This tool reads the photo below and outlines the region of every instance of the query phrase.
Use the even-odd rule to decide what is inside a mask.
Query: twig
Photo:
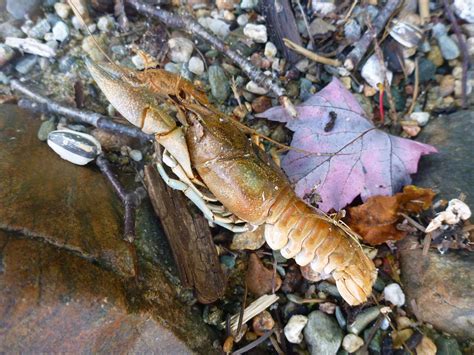
[[[352,3],[352,4],[350,8],[344,18],[342,22],[342,23],[346,23],[350,17],[353,11],[358,3],[358,0],[354,0]]]
[[[378,36],[384,27],[387,22],[398,8],[402,0],[388,0],[385,6],[381,10],[375,19],[373,23],[374,31],[367,31],[363,36],[356,44],[351,52],[347,56],[344,63],[345,68],[349,70],[353,70],[359,63],[367,51],[369,47],[372,42],[374,36]]]
[[[421,24],[423,25],[428,22],[429,22],[430,14],[429,4],[429,0],[418,0],[419,16],[420,14]]]
[[[308,20],[300,1],[301,0],[296,0],[297,5],[300,11],[306,28],[308,34],[310,45],[311,43],[311,47],[314,51],[316,48],[316,46],[312,34],[311,36],[310,26],[308,22]],[[284,41],[286,40],[284,39],[283,39]],[[357,2],[356,0],[355,3]]]
[[[416,58],[415,61],[415,79],[413,95],[411,104],[408,110],[407,115],[409,116],[413,111],[415,106],[419,91],[419,69],[418,58]]]
[[[271,330],[267,332],[266,332],[260,337],[247,345],[233,352],[232,355],[238,355],[243,354],[256,347],[268,339],[274,332],[275,331]]]
[[[315,62],[323,64],[325,64],[337,67],[341,66],[341,62],[339,60],[327,58],[319,55],[285,38],[284,41],[285,45],[289,48]]]
[[[445,9],[448,17],[451,23],[460,47],[462,54],[462,107],[467,109],[467,74],[469,63],[469,55],[466,43],[461,32],[461,30],[454,14],[452,10],[452,6],[449,4],[449,0],[443,0]]]
[[[24,85],[19,80],[11,80],[11,88],[28,97],[31,100],[20,100],[18,105],[23,108],[31,111],[45,113],[52,113],[69,117],[79,122],[89,124],[102,129],[116,133],[126,135],[134,138],[138,138],[145,142],[153,139],[153,136],[144,133],[138,128],[114,122],[108,117],[91,111],[75,109],[63,105],[38,93]]]
[[[397,214],[405,218],[408,222],[410,224],[414,227],[416,228],[420,231],[424,233],[425,233],[426,230],[425,227],[424,227],[412,218],[406,214],[401,212]]]
[[[427,233],[424,238],[423,242],[423,246],[422,253],[423,257],[427,257],[425,256],[428,255],[428,252],[431,245],[432,237],[431,233]]]
[[[177,15],[161,8],[152,6],[137,0],[126,0],[126,3],[133,7],[138,12],[146,14],[155,18],[167,25],[171,27],[184,29],[190,33],[206,41],[216,49],[224,54],[235,63],[246,73],[249,78],[259,85],[273,92],[279,99],[281,105],[285,108],[292,117],[297,117],[297,112],[293,105],[287,96],[284,88],[280,86],[276,79],[266,75],[259,69],[255,67],[246,59],[236,52],[231,49],[223,42],[211,34],[192,17],[188,15]]]
[[[111,184],[124,205],[124,240],[132,243],[136,237],[135,226],[135,222],[136,208],[146,195],[146,191],[141,186],[132,192],[127,192],[112,171],[110,165],[107,160],[103,155],[99,155],[96,160],[96,164]]]

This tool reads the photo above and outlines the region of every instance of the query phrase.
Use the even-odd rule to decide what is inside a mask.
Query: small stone
[[[242,14],[237,17],[237,22],[239,25],[239,26],[243,27],[248,23],[249,19],[249,18],[248,14]]]
[[[83,39],[82,44],[82,48],[89,56],[92,60],[97,61],[101,61],[105,59],[104,55],[103,54],[97,47],[96,42],[98,42],[100,46],[103,41],[100,39],[102,38],[95,34],[93,39],[92,36],[88,36]]]
[[[327,34],[327,33],[335,31],[336,27],[330,24],[322,19],[318,17],[316,17],[311,23],[309,27],[310,34],[313,36]]]
[[[181,70],[181,66],[182,65],[171,62],[165,63],[164,70],[168,72],[177,74],[180,73]]]
[[[368,97],[372,97],[373,96],[377,93],[377,89],[372,87],[372,86],[365,84],[363,90],[364,96]]]
[[[366,62],[362,68],[361,75],[366,81],[370,86],[378,90],[378,85],[385,83],[385,76],[389,85],[390,85],[393,77],[393,73],[389,70],[385,70],[385,74],[384,76],[384,71],[382,66],[376,54],[373,54]]]
[[[353,334],[347,334],[344,338],[342,342],[342,346],[344,350],[345,350],[349,353],[354,353],[364,345],[364,340],[358,336]]]
[[[454,89],[454,97],[457,98],[461,98],[463,89],[462,88],[462,80],[455,80]],[[469,96],[472,92],[472,87],[469,82],[468,82],[466,86],[466,96]]]
[[[453,4],[454,10],[459,17],[465,20],[470,23],[474,23],[474,0],[455,0]]]
[[[393,283],[386,286],[383,292],[385,300],[386,300],[394,305],[401,307],[405,304],[405,296],[399,284],[395,283]]]
[[[442,97],[445,97],[450,95],[454,92],[455,84],[455,79],[453,75],[446,75],[444,76],[443,76],[440,82],[440,93]]]
[[[353,43],[357,41],[361,36],[361,28],[359,24],[356,20],[352,19],[349,19],[346,23],[344,27],[344,34],[346,39],[351,43]]]
[[[265,267],[263,263],[255,253],[251,253],[249,259],[248,268],[246,274],[246,280],[249,292],[253,294],[258,297],[264,294],[272,292],[273,285],[275,288],[275,293],[281,286],[282,282],[278,272],[275,276],[273,270]]]
[[[201,58],[197,57],[198,56],[195,56],[191,57],[188,63],[188,69],[193,73],[199,76],[201,76],[204,72],[204,63]]]
[[[265,56],[269,58],[273,58],[275,57],[277,53],[277,49],[275,45],[271,42],[267,42],[265,46],[264,53]]]
[[[416,347],[416,354],[419,355],[436,355],[437,352],[437,348],[435,344],[431,339],[426,336],[423,336],[421,341]]]
[[[4,38],[9,37],[14,37],[21,38],[25,37],[25,35],[23,31],[22,31],[14,25],[14,21],[13,23],[9,22],[5,22],[0,24],[0,37]]]
[[[411,319],[405,316],[398,316],[400,317],[396,318],[397,328],[399,330],[401,330],[412,327],[413,323]]]
[[[99,18],[97,24],[97,28],[102,32],[106,33],[111,32],[114,28],[115,27],[115,23],[114,19],[110,16],[103,16]]]
[[[368,325],[378,317],[380,313],[380,309],[377,305],[366,309],[357,315],[354,321],[350,324],[348,324],[347,329],[349,332],[358,335]]]
[[[299,71],[303,73],[307,71],[310,64],[308,59],[305,58],[299,61],[295,64],[295,68]]]
[[[474,24],[471,24],[467,23],[462,25],[462,28],[465,34],[469,37],[474,37]]]
[[[70,11],[71,9],[69,5],[65,3],[58,2],[54,4],[54,8],[57,15],[63,19],[67,19],[69,17]]]
[[[460,80],[462,79],[463,71],[462,67],[461,66],[457,66],[455,67],[454,67],[451,74],[455,79]]]
[[[242,0],[242,1],[240,4],[241,9],[250,10],[255,8],[258,4],[259,0]]]
[[[4,44],[0,44],[0,67],[7,63],[8,62],[13,58],[15,53],[13,49],[10,47]]]
[[[243,249],[252,250],[256,250],[260,248],[265,242],[263,230],[264,228],[260,227],[252,231],[248,231],[243,233],[238,233],[234,235],[230,249],[233,250],[245,250]]]
[[[220,263],[225,266],[228,270],[230,270],[234,268],[236,263],[235,257],[231,255],[224,255],[220,256]]]
[[[243,32],[246,36],[250,38],[257,43],[266,43],[268,39],[266,26],[264,25],[247,24],[244,28]]]
[[[211,92],[213,96],[219,103],[223,103],[229,96],[231,91],[230,87],[229,82],[222,67],[218,65],[211,65],[208,70],[209,79],[209,83],[211,87]]]
[[[330,302],[324,302],[319,305],[319,310],[327,314],[334,314],[336,309],[336,305],[334,303]]]
[[[15,66],[15,70],[21,74],[25,75],[26,74],[34,67],[37,62],[37,56],[33,55],[27,55],[20,59]]]
[[[445,25],[441,23],[437,23],[437,24],[433,26],[432,30],[433,36],[437,39],[438,45],[441,51],[443,58],[447,60],[452,60],[458,58],[460,55],[460,51],[458,46],[456,42],[447,35],[447,29]]]
[[[143,159],[143,155],[141,151],[139,150],[131,150],[129,153],[130,158],[137,162],[141,161]]]
[[[421,129],[419,126],[407,125],[402,125],[402,128],[405,133],[410,137],[415,137],[420,133]]]
[[[27,15],[34,13],[39,7],[41,3],[41,0],[6,0],[6,8],[9,13],[16,19],[23,19]]]
[[[64,22],[60,21],[54,25],[54,26],[52,31],[54,36],[54,39],[60,42],[62,42],[68,38],[69,34],[69,29],[67,25]]]
[[[210,17],[202,17],[198,19],[198,21],[202,26],[208,29],[217,36],[223,39],[227,37],[229,35],[230,31],[230,25],[219,19],[215,19]]]
[[[38,21],[32,28],[27,31],[28,36],[34,38],[38,39],[42,39],[45,35],[45,34],[51,30],[51,27],[49,23],[46,19],[41,19],[43,20]]]
[[[303,315],[293,315],[289,320],[284,329],[284,333],[286,338],[290,343],[297,344],[301,343],[303,339],[303,335],[302,332],[304,328],[308,322],[308,318]]]
[[[417,122],[419,126],[424,126],[428,123],[430,116],[431,115],[427,112],[414,112],[410,115],[410,119],[415,121]]]
[[[262,336],[265,332],[272,330],[274,328],[275,322],[272,317],[270,313],[268,311],[264,311],[259,314],[253,318],[252,325],[253,330],[258,336]]]
[[[308,317],[308,322],[304,330],[304,337],[312,355],[329,354],[336,354],[342,342],[343,336],[343,332],[334,318],[320,311],[312,311]]]
[[[336,10],[336,6],[334,3],[330,2],[324,2],[317,0],[312,0],[312,7],[315,13],[322,15],[323,17],[331,13],[332,13]]]
[[[458,342],[454,338],[450,338],[443,336],[439,336],[441,337],[436,338],[435,342],[437,349],[436,355],[462,355]]]
[[[306,101],[308,99],[314,94],[315,90],[311,81],[304,78],[303,78],[301,79],[300,80],[300,91],[299,96],[302,101]]]
[[[181,37],[171,38],[168,42],[169,49],[168,56],[170,60],[176,63],[181,63],[188,62],[192,54],[193,50],[193,42],[187,38]]]
[[[259,86],[253,81],[250,81],[246,84],[245,89],[248,91],[255,94],[260,95],[266,95],[268,92],[268,90]]]
[[[406,342],[413,334],[414,332],[412,329],[408,328],[400,331],[396,330],[391,333],[393,343],[393,347],[394,349],[401,348]]]
[[[419,62],[419,77],[420,83],[426,83],[430,81],[434,78],[436,71],[436,67],[432,61],[427,59],[422,58]]]
[[[251,105],[254,112],[257,113],[261,113],[272,107],[272,103],[270,98],[266,96],[259,96],[253,101]]]
[[[216,0],[216,5],[218,9],[223,10],[233,10],[235,4],[234,0]]]
[[[55,130],[56,128],[55,120],[51,119],[43,122],[42,123],[38,131],[37,136],[40,141],[46,141],[48,138],[49,133]]]

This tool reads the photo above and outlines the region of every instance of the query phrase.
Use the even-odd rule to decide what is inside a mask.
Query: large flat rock
[[[93,165],[86,167],[75,166],[61,159],[35,136],[41,122],[15,106],[0,105],[0,352],[135,353],[151,353],[182,354],[195,352],[209,354],[215,352],[212,346],[215,336],[203,322],[197,310],[181,302],[181,291],[172,275],[174,271],[168,246],[148,201],[144,202],[137,215],[137,241],[132,245],[122,240],[122,206],[105,179]]]

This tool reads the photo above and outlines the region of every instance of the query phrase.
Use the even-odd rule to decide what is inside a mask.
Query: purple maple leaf
[[[429,145],[391,135],[379,130],[366,118],[363,110],[355,98],[342,84],[338,79],[333,79],[329,85],[297,107],[298,119],[291,118],[282,107],[274,107],[259,115],[274,121],[285,122],[287,127],[294,132],[291,146],[305,152],[291,150],[282,158],[282,168],[295,186],[296,193],[301,197],[316,192],[323,198],[318,208],[326,212],[332,209],[340,210],[360,195],[363,200],[376,195],[392,195],[411,182],[410,174],[416,173],[419,159],[423,155],[437,152],[436,148]]]

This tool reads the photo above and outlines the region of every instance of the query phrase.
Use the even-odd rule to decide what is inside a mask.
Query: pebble
[[[396,318],[397,328],[398,330],[402,330],[410,327],[413,325],[413,321],[409,318],[405,316],[400,316]]]
[[[336,354],[342,342],[343,337],[343,333],[336,320],[332,317],[320,311],[312,311],[308,317],[308,322],[304,330],[304,337],[312,355],[329,354]]]
[[[237,17],[237,22],[239,26],[243,27],[248,23],[249,19],[249,18],[248,14],[242,14]]]
[[[63,19],[67,19],[69,17],[70,11],[71,9],[69,5],[65,3],[58,2],[54,4],[54,8],[57,15]]]
[[[0,37],[4,38],[9,37],[16,37],[21,38],[25,37],[25,35],[23,31],[22,31],[13,24],[9,22],[5,22],[0,24]]]
[[[181,65],[175,63],[169,62],[165,64],[164,69],[166,71],[177,74],[180,73],[181,69]]]
[[[458,58],[460,55],[460,51],[458,46],[454,40],[450,38],[447,34],[447,29],[445,25],[441,23],[437,23],[437,24],[433,26],[432,31],[434,37],[436,38],[442,54],[443,58],[447,60],[452,60]]]
[[[27,35],[30,37],[38,39],[43,39],[46,33],[48,33],[51,29],[50,23],[45,19],[42,19],[37,22],[33,27],[28,30],[27,31]]]
[[[361,35],[361,27],[357,21],[353,19],[349,19],[346,23],[344,27],[344,32],[345,38],[350,42],[348,43],[353,43],[360,39]]]
[[[364,344],[364,340],[358,336],[353,334],[347,334],[344,338],[342,342],[342,346],[344,350],[345,350],[349,353],[353,353],[360,349]]]
[[[474,24],[474,0],[455,0],[453,4],[454,10],[457,15],[461,18],[472,24],[473,22]]]
[[[429,337],[425,336],[423,336],[420,343],[416,346],[416,354],[419,355],[436,355],[437,351],[437,348],[435,344]]]
[[[250,10],[255,8],[258,4],[259,0],[242,0],[240,4],[241,9]]]
[[[39,7],[41,3],[41,0],[6,0],[6,8],[8,12],[16,19],[23,19],[27,15],[34,13]]]
[[[216,5],[218,9],[223,10],[233,10],[235,4],[234,0],[216,0]]]
[[[419,126],[407,125],[402,125],[402,128],[405,133],[410,137],[415,137],[420,133],[421,129]]]
[[[141,161],[143,159],[143,155],[141,151],[139,150],[134,150],[136,149],[132,150],[129,153],[130,158],[137,162]]]
[[[396,330],[391,333],[393,344],[393,348],[401,348],[408,340],[413,334],[415,332],[411,329],[409,328],[400,331]]]
[[[229,96],[231,91],[228,78],[226,76],[224,71],[222,67],[218,65],[211,65],[208,70],[209,80],[211,88],[211,92],[213,96],[219,103],[223,103]]]
[[[309,27],[309,32],[310,32],[312,36],[321,35],[328,34],[326,33],[335,31],[336,27],[318,17],[311,22],[311,23]]]
[[[419,77],[420,83],[426,83],[430,81],[434,78],[436,71],[436,67],[432,61],[424,58],[421,58],[419,62]]]
[[[315,13],[325,16],[331,13],[332,13],[336,10],[336,6],[334,3],[330,2],[323,2],[319,0],[312,0],[312,7]]]
[[[340,327],[343,329],[346,327],[347,323],[347,322],[341,309],[339,306],[336,306],[335,313],[336,319]]]
[[[450,95],[454,92],[455,80],[454,76],[452,75],[446,75],[441,78],[440,85],[440,93],[442,97],[445,97]]]
[[[26,74],[34,67],[37,62],[37,56],[33,55],[27,55],[20,59],[15,66],[15,70],[21,74],[25,75]]]
[[[238,233],[234,235],[230,249],[233,250],[245,250],[243,249],[252,250],[256,250],[260,248],[260,247],[264,245],[265,241],[262,228],[258,228],[254,230],[242,233]]]
[[[188,62],[192,54],[193,50],[193,42],[187,38],[181,37],[171,38],[168,42],[169,49],[168,56],[170,60],[176,63],[183,63]]]
[[[428,59],[437,67],[439,67],[443,65],[444,63],[444,59],[443,57],[440,49],[439,46],[435,45],[434,44],[431,48],[431,50],[428,54],[427,59]]]
[[[110,32],[114,29],[115,25],[115,23],[114,19],[110,16],[103,16],[99,18],[97,22],[97,28],[102,32],[106,33]]]
[[[297,344],[301,343],[303,339],[303,335],[302,332],[304,328],[308,322],[308,318],[303,315],[293,315],[289,320],[284,329],[284,333],[286,338],[290,343]]]
[[[265,25],[248,24],[246,24],[243,31],[246,36],[250,38],[257,43],[266,43],[268,39],[267,33],[267,29]]]
[[[277,47],[271,42],[267,42],[265,46],[264,53],[265,56],[269,58],[273,58],[276,56],[277,52]]]
[[[259,314],[253,318],[252,325],[253,331],[259,336],[265,335],[264,334],[264,333],[273,329],[275,325],[275,321],[273,319],[271,315],[268,311],[264,311]]]
[[[308,59],[305,58],[299,61],[295,64],[295,68],[299,71],[303,73],[307,71],[310,63]]]
[[[131,60],[132,62],[138,70],[143,70],[145,67],[145,63],[143,57],[143,56],[137,54],[137,55],[132,56]]]
[[[4,44],[0,44],[0,67],[7,63],[8,62],[13,58],[15,53],[13,49],[10,47]]]
[[[299,97],[301,101],[305,101],[311,97],[314,93],[313,83],[309,80],[304,78],[301,78],[299,83],[300,87]]]
[[[63,22],[59,20],[54,26],[52,30],[54,37],[54,39],[60,42],[62,42],[68,38],[69,36],[69,29],[67,25]]]
[[[376,54],[373,54],[366,62],[362,68],[361,75],[372,88],[378,89],[378,84],[384,84],[385,78],[381,64]],[[388,68],[385,72],[388,83],[391,84],[393,78],[393,74]]]
[[[380,313],[380,309],[377,305],[366,309],[357,315],[354,321],[350,324],[348,324],[347,329],[349,332],[357,335],[369,324],[373,321],[378,317]]]
[[[199,76],[201,76],[204,72],[204,63],[201,58],[197,57],[198,56],[195,56],[191,57],[188,63],[188,67],[189,71]]]
[[[235,257],[231,255],[224,255],[220,256],[220,263],[225,266],[228,270],[230,270],[234,268],[236,263]]]
[[[439,336],[441,337],[436,338],[435,342],[437,349],[436,355],[462,355],[458,342],[454,338],[450,338],[443,336]]]
[[[410,119],[415,121],[417,122],[419,126],[424,126],[428,123],[430,116],[429,112],[414,112],[410,114]]]
[[[455,98],[461,98],[462,96],[462,82],[461,80],[457,80],[455,81],[454,90],[454,94]],[[466,86],[466,96],[469,96],[472,92],[472,85],[468,82]]]
[[[253,100],[251,104],[251,105],[253,112],[257,113],[261,113],[271,108],[272,107],[272,103],[270,98],[266,96],[260,96]]]
[[[469,37],[474,37],[474,24],[467,24],[469,23],[461,25],[464,32]]]
[[[259,86],[253,81],[250,81],[246,84],[245,89],[248,91],[254,94],[261,95],[266,95],[268,92],[268,90],[264,88]]]
[[[215,19],[211,17],[202,17],[198,19],[198,21],[202,26],[208,29],[212,32],[218,37],[222,38],[223,39],[227,37],[229,35],[230,31],[230,25],[223,21],[219,19]]]
[[[95,41],[97,41],[100,45],[102,41],[99,36],[95,35],[94,34],[94,39],[90,36],[85,37],[82,42],[82,48],[89,56],[92,60],[97,61],[101,61],[105,59],[105,58],[102,52],[98,49],[96,44]]]
[[[56,128],[55,120],[51,119],[46,121],[45,121],[41,124],[37,134],[38,139],[43,142],[47,140],[48,138],[49,133],[55,130]]]

